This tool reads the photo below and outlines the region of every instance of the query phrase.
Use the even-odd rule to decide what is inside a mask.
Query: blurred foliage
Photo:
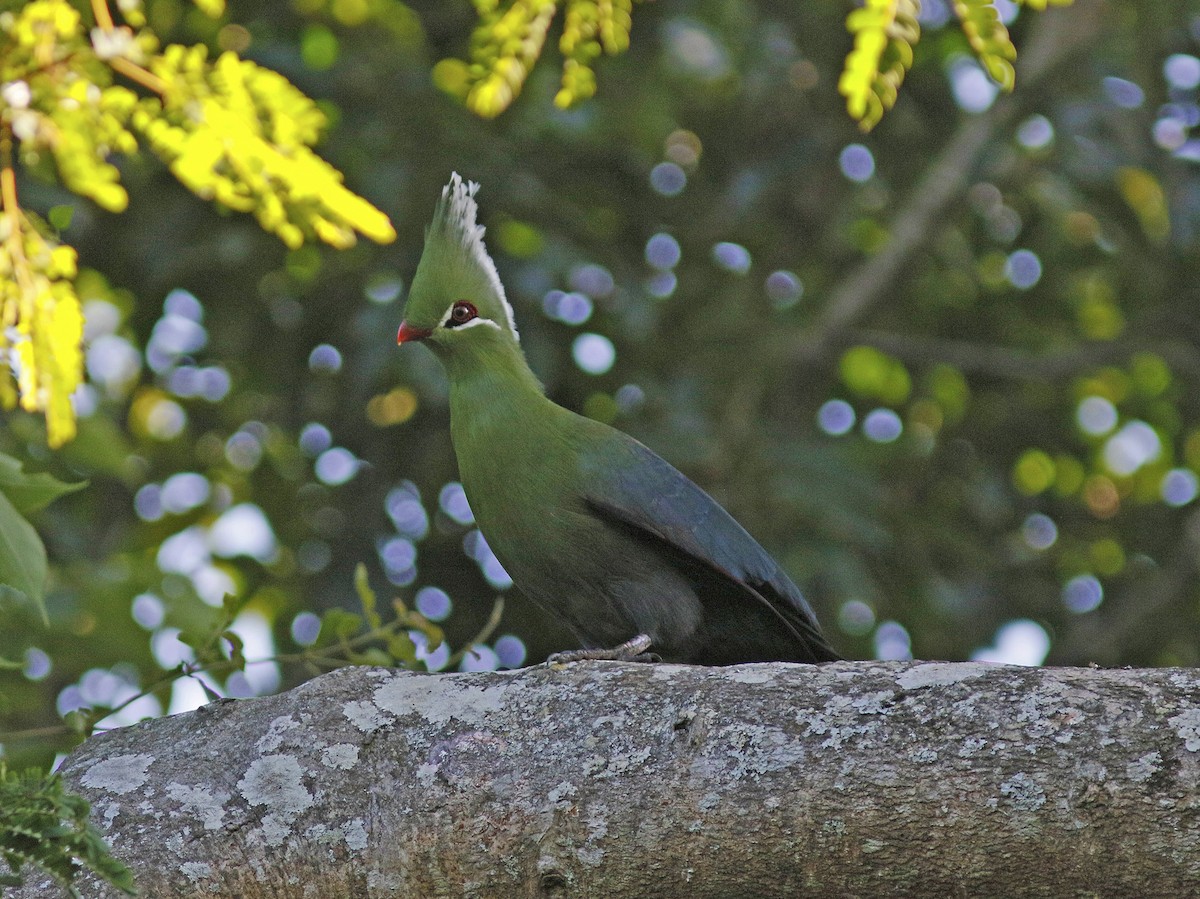
[[[603,52],[613,56],[629,48],[633,0],[473,0],[479,20],[471,39],[470,63],[452,58],[442,60],[434,69],[434,81],[446,92],[463,100],[468,108],[487,119],[497,116],[509,107],[542,54],[549,29],[560,5],[564,7],[560,52],[563,58],[562,85],[553,102],[564,109],[595,95],[596,79],[592,64]],[[854,39],[854,48],[846,58],[838,89],[846,98],[848,112],[869,132],[894,104],[920,37],[921,0],[867,0],[846,19],[846,28]],[[952,0],[952,7],[970,47],[990,77],[1006,92],[1014,89],[1016,49],[991,0]],[[1073,0],[1024,0],[1025,5],[1035,9],[1071,4]],[[692,54],[703,55],[703,47],[692,47]]]
[[[35,530],[24,517],[44,507],[58,497],[82,488],[84,484],[65,484],[45,473],[31,475],[22,471],[22,462],[0,452],[0,609],[11,603],[28,602],[36,606],[44,621],[49,624],[43,602],[47,565],[45,547]]]
[[[382,243],[396,236],[385,215],[344,187],[340,173],[311,151],[326,122],[324,113],[284,78],[227,50],[211,63],[206,45],[161,47],[140,0],[120,4],[127,25],[116,25],[105,0],[91,2],[92,29],[69,0],[0,3],[0,323],[1,404],[45,413],[49,446],[58,447],[74,437],[76,429],[70,398],[81,382],[83,321],[75,286],[76,251],[59,241],[50,223],[24,211],[18,201],[16,163],[42,178],[56,175],[62,186],[111,212],[124,211],[129,200],[112,155],[136,155],[138,133],[187,188],[228,208],[255,213],[261,225],[295,249],[310,235],[339,248],[354,244],[356,231]],[[210,1],[196,4],[210,16],[220,16],[225,6]],[[146,97],[114,82],[114,72],[150,94]]]
[[[561,87],[553,100],[558,107],[567,108],[595,94],[596,82],[592,64],[602,53],[617,54],[628,48],[632,23],[632,0],[473,0],[480,20],[471,37],[471,60],[469,64],[456,59],[444,59],[434,68],[434,79],[443,90],[464,100],[468,108],[487,119],[497,116],[511,105],[541,54],[549,29],[560,5],[564,7],[562,35],[558,45],[563,58]]]
[[[0,759],[0,807],[5,810],[0,822],[0,855],[8,869],[8,873],[0,871],[0,886],[18,886],[22,884],[22,868],[28,863],[52,874],[70,896],[78,898],[80,894],[71,883],[82,868],[92,871],[127,895],[135,895],[131,874],[126,866],[110,854],[99,832],[88,820],[89,804],[83,798],[66,792],[60,778],[36,772],[21,774],[11,770]]]
[[[62,722],[107,727],[205,702],[205,689],[237,697],[291,686],[321,669],[312,657],[412,660],[432,668],[523,664],[571,645],[570,637],[507,586],[463,502],[448,434],[445,374],[425,350],[396,351],[393,336],[433,203],[452,169],[481,182],[481,213],[533,367],[555,400],[626,429],[681,467],[734,513],[803,587],[835,645],[849,657],[997,658],[1072,664],[1188,665],[1200,663],[1200,512],[1200,338],[1194,313],[1200,261],[1200,22],[1168,0],[1005,12],[1000,22],[1020,51],[1016,92],[998,96],[949,3],[922,2],[913,62],[893,110],[865,137],[846,115],[838,85],[852,42],[844,28],[848,5],[670,0],[638,5],[629,48],[603,63],[600,88],[590,101],[560,110],[558,67],[534,65],[505,116],[483,121],[439,88],[436,64],[461,52],[476,21],[469,5],[348,0],[240,3],[216,20],[180,0],[149,0],[143,15],[164,46],[204,46],[208,62],[230,52],[304,91],[331,124],[321,154],[396,225],[395,246],[289,247],[245,217],[198,203],[167,168],[142,155],[110,157],[136,214],[117,215],[53,179],[52,153],[11,167],[25,215],[38,211],[37,233],[77,252],[86,383],[74,392],[79,436],[50,453],[43,419],[20,409],[6,415],[0,449],[30,471],[89,486],[28,515],[47,547],[46,624],[31,603],[0,605],[0,657],[20,666],[0,672],[0,741],[11,764],[47,763],[79,737]],[[363,561],[386,635],[377,635],[353,573]],[[499,629],[482,639],[498,591],[506,597]],[[196,92],[224,90],[212,74],[195,83]]]

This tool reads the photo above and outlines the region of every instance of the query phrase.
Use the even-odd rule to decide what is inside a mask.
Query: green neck
[[[471,335],[478,338],[469,346],[442,348],[439,353],[448,371],[451,387],[452,432],[458,449],[460,439],[470,440],[473,435],[493,434],[497,428],[508,431],[535,423],[552,403],[544,394],[542,386],[529,367],[519,346],[506,333],[490,333]]]

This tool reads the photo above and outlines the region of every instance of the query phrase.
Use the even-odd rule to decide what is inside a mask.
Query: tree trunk
[[[92,801],[93,816],[148,897],[315,897],[839,897],[1180,897],[1200,895],[1200,670],[1035,669],[970,663],[761,664],[724,668],[602,663],[495,673],[424,675],[369,668],[341,669],[276,697],[215,703],[192,713],[146,722],[89,739],[63,766],[69,782]],[[18,899],[61,895],[49,882],[31,876]],[[83,896],[117,895],[88,880]]]

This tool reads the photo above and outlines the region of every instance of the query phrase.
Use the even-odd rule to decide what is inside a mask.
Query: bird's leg
[[[546,660],[546,666],[592,660],[626,661],[639,662],[660,662],[662,657],[647,651],[651,645],[651,638],[643,633],[611,649],[582,649],[552,653]]]

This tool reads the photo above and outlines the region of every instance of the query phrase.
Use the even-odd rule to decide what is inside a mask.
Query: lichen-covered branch
[[[83,792],[117,856],[132,867],[143,894],[154,897],[471,896],[739,897],[1193,895],[1200,884],[1200,670],[1031,669],[973,663],[875,663],[765,664],[726,668],[598,663],[500,673],[424,675],[374,668],[344,668],[274,698],[216,703],[194,712],[115,731],[88,741],[63,766],[67,782]],[[31,878],[17,899],[58,896],[52,884]],[[113,890],[85,882],[84,896],[114,896]]]

